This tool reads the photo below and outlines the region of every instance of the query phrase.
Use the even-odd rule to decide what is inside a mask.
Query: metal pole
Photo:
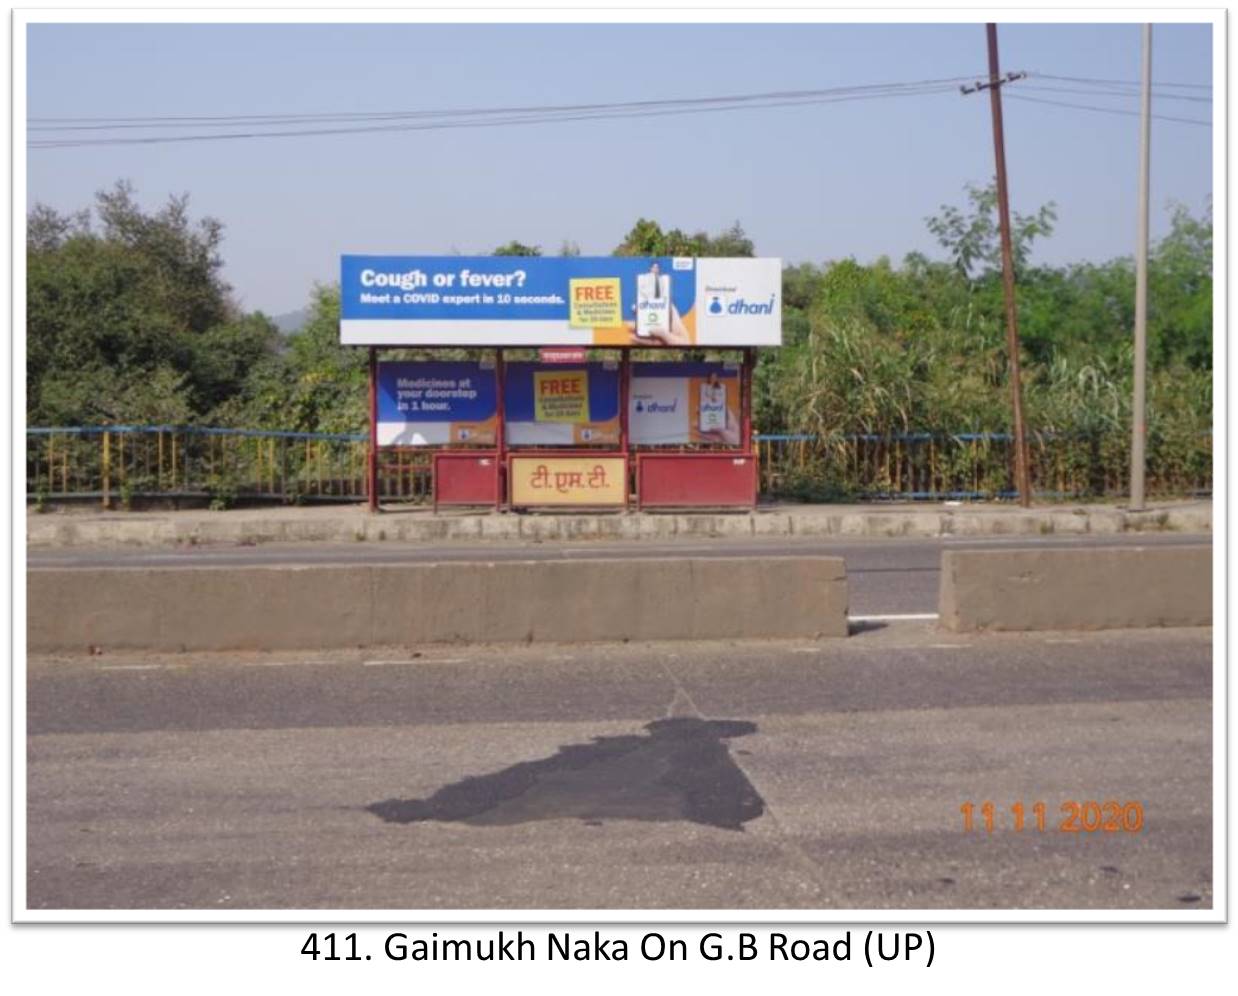
[[[505,504],[507,443],[506,436],[505,388],[506,370],[504,351],[501,347],[495,349],[496,417],[495,460],[495,511],[501,511]]]
[[[624,474],[625,506],[629,497],[632,478],[629,413],[631,373],[630,350],[624,349],[621,354],[619,377],[620,381],[619,419],[620,429],[620,449],[624,458]]]
[[[1134,343],[1134,368],[1130,492],[1130,509],[1136,512],[1145,508],[1146,380],[1146,335],[1149,202],[1149,175],[1152,25],[1145,24],[1143,30],[1142,100],[1136,265],[1136,289]]]
[[[378,479],[377,394],[377,355],[375,347],[370,347],[368,355],[369,405],[369,445],[367,457],[367,474],[368,506],[371,513],[379,512]]]
[[[756,447],[753,437],[753,418],[752,389],[757,351],[750,347],[743,350],[741,362],[741,414],[740,441],[741,451],[750,459],[756,459],[753,451]],[[752,508],[756,508],[759,503],[759,477],[754,480],[754,491],[752,495]]]
[[[110,435],[108,431],[104,430],[102,438],[102,508],[107,511],[110,507]]]
[[[1031,491],[1023,416],[1019,346],[1009,211],[1007,175],[1004,148],[1004,135],[1001,102],[996,23],[987,23],[987,33],[991,107],[992,112],[1003,272],[1003,284],[1007,325],[1007,343],[1009,358],[1009,372],[1012,389],[1013,428],[1015,439],[1015,481],[1022,505],[1027,508],[1031,503]]]

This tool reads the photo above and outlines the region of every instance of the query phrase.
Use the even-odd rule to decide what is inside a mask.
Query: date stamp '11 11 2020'
[[[1019,833],[1028,830],[1038,832],[1054,831],[1070,833],[1139,833],[1144,827],[1144,810],[1140,802],[1111,800],[1103,801],[1092,800],[1080,801],[1069,800],[1062,802],[1053,818],[1048,817],[1049,807],[1041,800],[1028,805],[1020,800],[1004,807],[987,800],[978,805],[971,801],[964,802],[959,808],[962,815],[964,832],[982,831],[991,833],[996,830],[1009,829]]]

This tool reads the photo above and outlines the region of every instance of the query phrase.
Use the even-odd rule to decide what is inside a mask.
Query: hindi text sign
[[[513,455],[510,459],[510,501],[513,506],[571,505],[594,506],[621,506],[626,504],[626,459],[621,456],[597,456]]]

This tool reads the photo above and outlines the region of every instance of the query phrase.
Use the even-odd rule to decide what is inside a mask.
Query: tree
[[[276,348],[275,327],[263,317],[241,315],[222,276],[222,223],[208,217],[195,222],[190,216],[187,196],[173,196],[158,211],[143,212],[129,183],[121,182],[96,195],[94,210],[65,215],[37,203],[28,216],[27,265],[27,363],[28,417],[33,423],[96,424],[102,421],[139,421],[155,417],[182,420],[200,419],[238,390],[249,368]]]
[[[750,257],[754,255],[754,246],[738,221],[713,238],[703,231],[690,235],[677,228],[665,232],[656,221],[640,218],[613,252],[618,256],[690,256],[694,257],[727,256]]]
[[[535,257],[542,255],[541,247],[536,245],[527,245],[516,240],[512,240],[494,250],[492,255],[501,256],[512,256]]]
[[[339,344],[340,292],[338,285],[317,285],[313,289],[309,316],[300,330],[288,337],[286,352],[256,368],[247,387],[252,399],[248,407],[250,421],[264,428],[340,433],[361,431],[367,423],[367,350]]]
[[[1154,246],[1149,263],[1149,350],[1154,362],[1164,364],[1179,356],[1193,367],[1210,370],[1212,365],[1212,336],[1213,330],[1212,223],[1210,199],[1201,218],[1195,218],[1183,204],[1171,204],[1171,231]]]
[[[926,219],[926,223],[941,245],[946,248],[957,268],[969,278],[979,263],[990,271],[1001,271],[1000,235],[997,214],[997,194],[995,181],[984,187],[968,184],[966,190],[971,212],[949,205],[942,205],[940,214]],[[1011,232],[1012,254],[1016,272],[1025,267],[1035,238],[1051,236],[1056,218],[1056,205],[1051,201],[1029,216],[1011,212]]]

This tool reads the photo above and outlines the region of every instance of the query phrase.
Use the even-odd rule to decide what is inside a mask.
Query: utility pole
[[[1152,24],[1145,24],[1143,28],[1142,79],[1142,100],[1136,265],[1136,287],[1134,345],[1134,384],[1133,389],[1130,500],[1131,511],[1143,511],[1145,498],[1146,386],[1146,345],[1149,183]]]
[[[986,27],[988,48],[989,82],[961,88],[964,94],[987,88],[990,92],[996,167],[997,195],[999,216],[1010,379],[1012,391],[1013,431],[1015,446],[1015,482],[1022,507],[1030,507],[1032,495],[1023,415],[1019,336],[1016,308],[1007,177],[1004,146],[1004,135],[1000,89],[1002,85],[1024,77],[1026,73],[1010,73],[1003,78],[999,70],[996,23],[988,23]]]

